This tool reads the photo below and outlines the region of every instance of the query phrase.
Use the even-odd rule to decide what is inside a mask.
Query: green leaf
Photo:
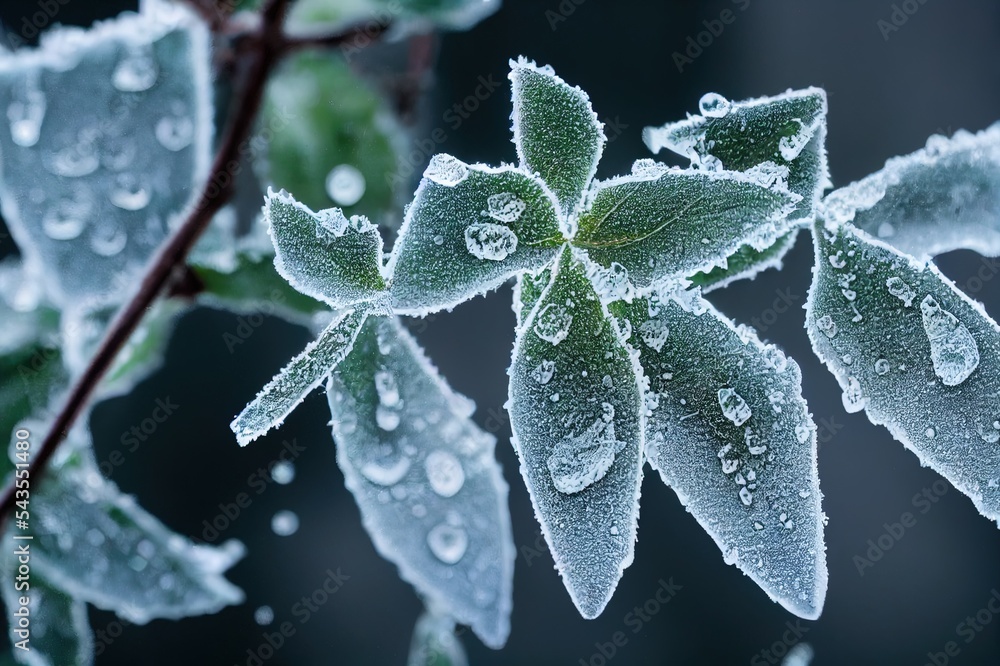
[[[242,602],[244,594],[221,575],[245,554],[241,543],[232,540],[219,547],[198,545],[171,531],[98,473],[83,426],[77,426],[66,446],[81,453],[50,472],[32,495],[32,571],[78,602],[87,602],[140,625],[157,618],[173,619],[214,612],[225,606]]]
[[[479,428],[471,418],[475,405],[448,387],[397,318],[373,317],[367,321],[352,350],[327,385],[338,464],[358,505],[364,525],[379,553],[399,567],[401,577],[412,584],[430,607],[470,627],[485,644],[499,650],[508,637],[515,552],[507,503],[508,488],[495,457],[495,438]]]
[[[4,585],[2,590],[8,618],[16,619],[15,611],[21,608],[20,599],[27,598],[29,602],[26,607],[30,615],[30,627],[26,650],[15,647],[14,653],[22,663],[31,666],[91,666],[94,661],[93,635],[88,620],[86,604],[71,597],[52,585],[35,571],[30,578],[30,591],[17,592],[12,584]],[[4,549],[3,568],[6,579],[13,581],[17,574],[18,561],[13,552],[17,545],[30,544],[29,541],[11,541],[12,530],[7,530],[7,539],[16,546]],[[25,639],[15,631],[16,627],[12,620],[9,629],[10,641],[14,646]]]
[[[571,243],[585,250],[591,260],[606,268],[619,264],[636,287],[642,289],[665,277],[683,277],[721,265],[742,245],[749,244],[759,250],[765,249],[793,225],[785,220],[798,196],[784,190],[765,187],[755,180],[735,172],[709,172],[671,168],[638,161],[631,174],[595,184],[591,207],[580,219],[579,230]]]
[[[814,231],[816,266],[807,304],[806,324],[815,352],[826,364],[844,390],[844,406],[849,412],[864,410],[873,423],[884,426],[926,465],[937,471],[971,499],[983,515],[1000,523],[1000,427],[1000,329],[979,304],[966,296],[931,263],[919,262],[848,224],[833,229],[818,223]]]
[[[392,25],[405,31],[427,30],[432,27],[456,30],[466,30],[495,12],[500,6],[499,0],[339,0],[335,3],[328,0],[299,0],[291,7],[289,19],[289,33],[314,33],[355,22],[363,22],[367,25],[374,21],[383,25]],[[368,43],[362,41],[359,45],[349,44],[345,52],[350,55]]]
[[[908,155],[888,160],[883,169],[859,181],[831,193],[824,201],[829,221],[850,222],[856,227],[904,252],[920,259],[928,259],[936,255],[957,249],[969,249],[991,257],[1000,256],[1000,137],[1000,123],[974,135],[962,129],[949,139],[939,135],[930,136],[925,148]]]
[[[192,204],[211,167],[212,111],[210,72],[210,36],[202,21],[180,3],[146,2],[139,14],[127,13],[88,29],[61,27],[46,32],[38,49],[26,48],[0,55],[0,107],[7,110],[9,123],[0,134],[0,206],[26,264],[36,271],[51,301],[63,308],[77,308],[86,302],[121,302],[131,291],[143,268]]]
[[[702,114],[657,128],[648,126],[642,134],[645,142],[654,154],[665,148],[691,159],[694,164],[706,168],[720,168],[745,172],[757,171],[759,175],[784,173],[788,189],[802,198],[790,216],[794,220],[812,218],[823,190],[830,186],[825,144],[827,104],[825,91],[818,88],[806,88],[773,96],[731,103],[715,93],[705,94],[700,103]]]
[[[271,380],[233,421],[230,426],[242,447],[283,423],[284,419],[300,404],[305,397],[323,381],[349,353],[361,328],[371,309],[365,305],[355,309],[339,313],[321,333],[317,339],[312,342]]]
[[[564,239],[559,229],[554,199],[542,182],[512,167],[493,168],[482,165],[468,165],[448,155],[437,155],[431,160],[407,213],[387,269],[392,278],[391,292],[393,308],[400,313],[422,315],[458,304],[498,286],[517,273],[535,270],[551,262]]]
[[[364,218],[356,216],[349,219],[338,209],[334,208],[314,212],[285,192],[269,191],[265,200],[264,213],[276,249],[275,266],[279,273],[301,293],[326,302],[335,309],[374,298],[387,287],[382,274],[382,239],[377,228]]]
[[[570,216],[581,203],[582,196],[594,175],[606,141],[603,128],[591,106],[589,98],[580,88],[570,86],[554,73],[551,67],[540,67],[522,57],[511,63],[513,137],[521,167],[540,176],[556,196],[564,215]]]
[[[718,266],[707,272],[698,272],[687,279],[691,284],[702,287],[703,293],[724,287],[737,280],[749,278],[753,279],[758,273],[769,268],[781,269],[784,256],[794,245],[799,229],[796,228],[780,237],[772,245],[761,251],[749,245],[744,245],[727,258],[725,267]]]
[[[585,266],[566,248],[562,254],[554,277],[519,330],[512,358],[509,407],[514,438],[512,442],[521,462],[521,471],[542,529],[564,583],[582,616],[596,618],[606,606],[625,568],[631,563],[636,534],[643,457],[641,423],[642,399],[637,369],[611,324],[607,312],[586,275]]]
[[[320,52],[304,52],[289,58],[269,82],[260,122],[260,137],[266,138],[267,160],[259,163],[265,179],[275,188],[292,192],[298,201],[315,210],[336,206],[341,207],[347,216],[362,214],[380,225],[396,225],[401,207],[399,197],[409,184],[397,175],[398,165],[397,147],[402,131],[376,91],[372,90],[338,55]],[[340,3],[326,2],[331,8]]]
[[[635,349],[648,381],[646,435],[648,460],[722,551],[728,564],[735,564],[777,602],[798,616],[815,620],[821,612],[828,583],[817,462],[816,430],[802,396],[800,367],[774,346],[762,344],[753,333],[736,327],[695,292],[653,293],[649,298],[611,304],[612,312],[628,322],[629,344]]]

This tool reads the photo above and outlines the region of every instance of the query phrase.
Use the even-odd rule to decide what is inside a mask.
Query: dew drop
[[[376,461],[370,461],[362,465],[359,470],[363,476],[371,482],[384,487],[391,487],[404,478],[410,467],[410,458],[401,455],[393,459],[387,457]]]
[[[280,485],[286,485],[292,482],[295,476],[295,466],[290,462],[282,460],[276,463],[271,470],[271,478]]]
[[[122,173],[115,176],[114,187],[107,196],[113,205],[124,210],[135,211],[145,208],[151,200],[151,192],[144,185],[139,177],[131,173]]]
[[[920,304],[923,327],[930,344],[931,359],[935,373],[945,386],[956,386],[965,381],[978,367],[980,359],[978,346],[967,327],[963,324],[950,312],[942,308],[932,296],[927,295]]]
[[[744,486],[739,489],[739,496],[742,503],[746,506],[751,506],[753,499],[753,494]]]
[[[828,256],[828,260],[832,267],[839,269],[845,267],[846,261],[842,257],[842,251],[837,251],[837,253]]]
[[[844,390],[842,396],[842,400],[845,411],[849,413],[855,413],[864,409],[866,402],[861,385],[855,377],[848,377],[848,386]]]
[[[829,315],[824,315],[816,320],[817,328],[825,334],[829,338],[834,338],[838,331],[836,324]]]
[[[153,56],[151,48],[132,48],[127,51],[115,68],[112,75],[112,84],[118,90],[124,92],[140,92],[148,90],[156,83],[158,75],[158,68]]]
[[[82,232],[91,213],[91,207],[85,199],[60,199],[55,202],[53,206],[47,209],[43,215],[41,224],[44,232],[48,237],[54,240],[71,240],[78,237]]]
[[[468,536],[463,527],[442,523],[432,528],[427,534],[427,542],[432,554],[445,564],[454,564],[461,560],[467,550],[468,542]]]
[[[740,426],[750,418],[752,413],[750,408],[742,397],[733,388],[723,388],[718,390],[718,401],[724,415],[728,419],[736,426]]]
[[[554,375],[555,369],[555,362],[544,360],[531,372],[531,376],[539,385],[544,385],[548,383]]]
[[[424,176],[437,184],[449,187],[453,187],[463,181],[469,175],[469,170],[467,166],[456,158],[446,154],[437,154],[432,157],[428,166],[425,171]]]
[[[537,336],[556,346],[568,336],[573,317],[564,306],[550,302],[537,314],[533,328]]]
[[[165,148],[173,152],[177,152],[189,146],[193,140],[195,127],[192,119],[185,114],[182,107],[175,107],[174,113],[161,117],[155,127],[154,133],[159,143]]]
[[[891,277],[886,280],[886,285],[891,295],[901,300],[906,307],[910,307],[916,295],[913,289],[899,277]]]
[[[106,219],[97,223],[90,235],[89,240],[90,248],[97,254],[104,257],[111,257],[120,253],[125,247],[127,243],[127,233],[122,225],[112,219]]]
[[[492,218],[501,222],[509,223],[517,221],[520,218],[526,207],[525,202],[519,199],[515,194],[508,192],[504,192],[491,195],[487,198],[487,214]]]
[[[14,143],[23,147],[33,147],[39,140],[46,109],[46,97],[39,87],[37,74],[27,79],[23,88],[15,89],[12,100],[7,108],[7,115],[10,126],[11,138]]]
[[[97,170],[100,164],[99,152],[97,146],[97,140],[99,133],[95,130],[83,130],[77,136],[75,140],[52,153],[48,157],[47,166],[54,175],[70,178],[82,177],[90,174]]]
[[[639,333],[642,340],[645,344],[656,352],[660,352],[666,342],[669,335],[669,328],[666,323],[658,319],[650,319],[642,324],[639,328]]]
[[[254,619],[256,623],[261,626],[266,626],[271,624],[274,619],[274,614],[273,610],[270,606],[264,605],[257,608],[254,613]]]
[[[699,109],[701,114],[706,117],[713,118],[721,118],[728,114],[731,108],[731,103],[726,98],[719,94],[710,92],[703,95],[699,101]]]
[[[339,206],[351,206],[358,202],[366,192],[366,181],[363,173],[351,164],[341,164],[331,169],[326,178],[325,185],[326,191],[331,200]]]
[[[888,361],[884,358],[880,358],[875,362],[874,366],[875,372],[879,375],[883,375],[887,374],[890,370],[890,365]]]
[[[565,437],[556,444],[547,460],[547,464],[553,484],[558,491],[567,494],[571,494],[581,491],[604,477],[614,462],[616,454],[624,447],[625,443],[616,439],[613,419],[614,409],[609,403],[603,403],[604,414],[582,433]]]
[[[936,432],[934,428],[930,427],[928,427],[925,431],[925,436],[930,439],[932,439],[936,436]]]
[[[473,223],[466,228],[464,234],[467,250],[480,260],[502,261],[517,250],[518,240],[516,234],[506,226],[490,223]]]
[[[379,404],[376,408],[376,423],[381,429],[387,432],[393,432],[399,425],[401,420],[399,412],[392,408],[388,407],[383,404]]]
[[[462,488],[465,478],[464,470],[458,458],[451,453],[443,450],[435,450],[428,454],[425,460],[425,468],[430,485],[433,491],[441,497],[452,497]]]
[[[274,514],[272,518],[271,525],[272,531],[279,536],[291,536],[298,530],[299,524],[299,518],[294,512],[287,510],[283,510]]]
[[[390,371],[382,369],[376,372],[374,378],[377,393],[381,404],[388,407],[394,407],[400,403],[400,395],[395,377]]]

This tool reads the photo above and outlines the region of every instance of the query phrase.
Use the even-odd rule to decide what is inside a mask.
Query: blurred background
[[[510,287],[412,325],[420,341],[452,386],[478,403],[477,423],[496,432],[498,452],[508,483],[517,557],[511,639],[502,651],[488,650],[468,631],[462,637],[472,664],[604,664],[598,645],[620,630],[628,637],[609,664],[774,664],[799,640],[815,647],[815,664],[943,664],[945,644],[953,640],[960,651],[947,664],[1000,664],[1000,618],[984,610],[971,633],[958,626],[1000,594],[1000,530],[862,413],[845,414],[837,384],[811,353],[802,322],[812,262],[810,238],[803,232],[780,272],[771,270],[709,296],[721,310],[785,349],[802,366],[806,398],[819,426],[821,483],[825,497],[830,590],[819,621],[803,622],[783,610],[734,567],[725,565],[717,547],[654,473],[646,475],[635,560],[601,618],[587,622],[578,615],[551,564],[517,468],[502,407],[507,395],[506,369],[514,336]],[[1000,3],[977,0],[904,0],[653,2],[630,0],[505,0],[498,12],[468,32],[443,34],[411,142],[441,127],[447,138],[437,147],[468,162],[513,162],[507,60],[520,54],[553,66],[563,78],[587,91],[611,138],[597,176],[628,172],[633,160],[650,156],[641,140],[641,128],[684,117],[709,90],[737,100],[813,85],[825,88],[829,97],[828,151],[833,182],[842,186],[879,168],[888,157],[917,150],[930,134],[983,129],[1000,116]],[[168,350],[165,367],[126,396],[99,404],[92,419],[99,462],[119,447],[120,435],[148,415],[157,399],[171,398],[182,417],[169,419],[114,471],[114,481],[173,529],[197,539],[241,539],[250,551],[229,576],[248,593],[246,603],[207,617],[122,627],[111,614],[90,609],[102,666],[178,664],[253,665],[248,656],[300,601],[337,569],[349,578],[267,664],[404,664],[420,602],[392,565],[376,554],[335,463],[324,396],[316,392],[278,431],[240,450],[227,424],[264,383],[311,339],[305,330],[268,318],[231,352],[223,339],[241,324],[236,315],[201,308],[181,320]],[[966,251],[941,256],[939,266],[962,287],[980,270],[991,277],[975,296],[996,319],[1000,306],[1000,265]],[[293,440],[302,448],[293,483],[256,492],[251,477]],[[124,2],[60,0],[59,21],[83,25],[132,7]],[[859,570],[858,559],[907,511],[917,520],[874,565]],[[637,629],[624,618],[670,580],[682,589]],[[445,112],[474,93],[482,77],[501,85],[457,126]],[[241,492],[251,493],[253,502],[216,538],[204,529]],[[37,0],[3,0],[0,20],[15,29],[41,6]],[[273,534],[271,517],[282,509],[297,512],[301,527],[288,538]],[[270,605],[276,622],[265,628],[254,622],[254,610]],[[794,305],[781,315],[771,308],[783,296]]]

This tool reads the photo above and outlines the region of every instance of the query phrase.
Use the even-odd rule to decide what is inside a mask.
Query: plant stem
[[[299,47],[297,41],[286,37],[283,28],[290,0],[269,0],[262,9],[259,29],[252,37],[254,41],[253,60],[247,72],[241,89],[234,100],[232,118],[214,159],[209,176],[183,224],[170,236],[151,261],[136,292],[117,314],[88,365],[72,386],[47,435],[36,449],[28,468],[32,483],[36,484],[60,444],[84,409],[94,391],[122,348],[166,286],[185,269],[185,259],[214,216],[233,197],[233,167],[238,164],[260,108],[268,78],[283,56]],[[14,486],[10,483],[0,495],[0,523],[5,519],[15,504]],[[355,37],[357,30],[347,31],[312,41],[328,47],[343,44]]]

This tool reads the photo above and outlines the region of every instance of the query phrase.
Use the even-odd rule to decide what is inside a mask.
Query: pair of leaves
[[[584,92],[566,84],[550,70],[523,60],[512,62],[514,138],[521,164],[500,169],[466,164],[446,154],[432,158],[385,269],[380,263],[380,239],[364,220],[349,221],[337,209],[312,213],[284,194],[269,194],[267,205],[280,270],[297,287],[339,308],[386,301],[394,311],[421,315],[452,306],[532,270],[540,277],[520,279],[518,293],[524,302],[512,364],[509,409],[523,474],[544,533],[574,601],[587,618],[600,614],[632,556],[646,441],[680,429],[692,442],[690,456],[665,457],[657,462],[667,478],[691,478],[728,490],[713,507],[704,494],[678,489],[727,554],[785,606],[806,617],[818,616],[825,590],[825,561],[815,464],[815,433],[800,395],[797,370],[775,378],[763,371],[769,360],[790,367],[780,352],[765,349],[750,332],[741,337],[695,293],[673,295],[675,317],[693,307],[711,336],[668,338],[670,324],[625,312],[614,322],[607,303],[640,303],[659,284],[723,266],[746,245],[762,255],[800,223],[794,216],[805,197],[788,189],[790,166],[813,175],[796,181],[813,203],[824,183],[825,161],[822,146],[805,149],[824,121],[822,97],[810,135],[784,165],[746,163],[746,172],[700,168],[683,170],[640,160],[631,175],[597,183],[591,182],[606,139]],[[668,343],[675,355],[645,359],[653,367],[700,355],[699,378],[651,390],[637,342],[628,341],[629,317],[653,332],[657,353]],[[678,400],[708,400],[693,387],[713,385],[714,411],[685,426],[671,408],[662,419],[649,418],[661,396],[679,390]],[[785,125],[759,122],[760,135],[779,153]],[[779,432],[766,463],[751,464],[766,426],[768,438]],[[728,477],[739,466],[738,454],[761,479]],[[723,362],[708,351],[722,340],[733,349]],[[741,497],[740,489],[759,493],[756,506]],[[753,424],[742,429],[752,410],[758,410]],[[732,459],[719,455],[720,449],[734,450]],[[729,419],[729,430],[718,426],[719,419]],[[805,153],[817,159],[796,162]],[[739,378],[748,388],[732,387]]]
[[[826,223],[818,223],[813,231],[817,262],[807,307],[807,328],[815,350],[841,384],[847,411],[865,410],[871,422],[886,426],[895,437],[971,499],[984,516],[1000,522],[1000,458],[995,447],[1000,438],[1000,400],[996,388],[1000,371],[1000,329],[979,304],[961,291],[928,260],[931,255],[960,248],[995,256],[1000,250],[996,236],[1000,214],[996,195],[1000,182],[1000,130],[995,126],[976,135],[961,131],[950,139],[933,136],[923,151],[889,160],[883,170],[829,195],[825,202]],[[983,262],[990,276],[996,271],[991,262]]]

